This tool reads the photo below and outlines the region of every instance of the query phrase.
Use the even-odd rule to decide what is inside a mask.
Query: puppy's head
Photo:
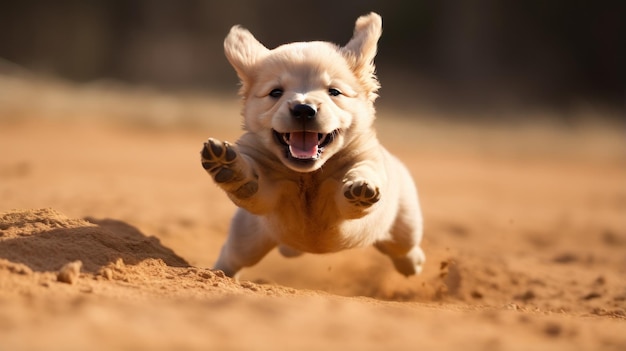
[[[352,148],[358,144],[360,138],[370,138],[374,112],[373,104],[379,85],[374,73],[375,68],[373,62],[382,28],[382,22],[379,15],[372,13],[357,19],[352,39],[343,47],[325,42],[301,42],[286,44],[270,50],[257,41],[249,31],[238,26],[232,28],[224,43],[226,56],[236,71],[241,81],[240,93],[244,100],[243,116],[245,129],[254,135],[262,147],[274,153],[286,167],[299,172],[310,172],[319,168],[334,155],[348,147]]]

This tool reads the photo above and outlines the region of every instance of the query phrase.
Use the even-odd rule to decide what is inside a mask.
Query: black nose
[[[307,104],[297,104],[291,109],[291,113],[293,117],[297,119],[301,119],[305,118],[309,120],[314,119],[317,112],[316,108],[314,106]]]

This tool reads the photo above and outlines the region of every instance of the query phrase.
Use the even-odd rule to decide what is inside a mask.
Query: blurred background
[[[242,24],[269,48],[291,41],[323,40],[344,44],[350,39],[355,18],[373,10],[383,15],[384,29],[377,58],[378,74],[383,87],[380,93],[379,107],[392,106],[409,110],[415,108],[445,111],[450,116],[476,116],[475,112],[522,111],[539,108],[557,111],[560,118],[567,118],[567,111],[582,107],[614,112],[602,115],[620,119],[624,117],[624,4],[617,1],[501,1],[495,0],[445,1],[336,1],[325,0],[307,1],[273,1],[139,0],[43,1],[0,1],[0,77],[24,71],[83,83],[106,80],[149,86],[166,91],[202,91],[235,95],[237,77],[223,55],[222,41],[232,24]]]

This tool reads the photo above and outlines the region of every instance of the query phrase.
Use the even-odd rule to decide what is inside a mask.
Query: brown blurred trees
[[[81,81],[88,81],[104,77],[177,88],[233,89],[237,81],[222,54],[222,40],[232,24],[243,24],[268,46],[273,47],[285,42],[318,39],[344,43],[348,40],[356,17],[373,10],[383,14],[384,30],[378,63],[384,99],[417,95],[423,99],[453,99],[465,103],[484,103],[501,94],[539,103],[561,104],[582,98],[621,105],[624,97],[624,6],[618,2],[548,1],[535,0],[514,2],[493,0],[388,1],[257,1],[253,0],[223,1],[186,0],[182,1],[151,0],[33,1],[0,1],[0,59],[32,69]],[[0,72],[8,66],[0,64]]]

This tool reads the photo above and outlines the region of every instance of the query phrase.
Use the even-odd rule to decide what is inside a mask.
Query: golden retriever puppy
[[[397,271],[407,276],[419,273],[425,258],[419,245],[422,237],[422,217],[415,186],[407,169],[379,143],[373,125],[375,117],[374,101],[379,87],[373,62],[382,28],[382,18],[374,13],[358,18],[352,39],[343,48],[327,42],[299,42],[283,45],[271,50],[259,43],[250,32],[239,26],[233,27],[224,42],[225,54],[240,78],[245,133],[233,144],[211,138],[205,143],[201,153],[202,166],[239,208],[233,218],[229,234],[214,268],[224,271],[228,276],[235,276],[242,268],[256,264],[275,246],[288,258],[303,253],[328,253],[371,244],[390,257]]]

